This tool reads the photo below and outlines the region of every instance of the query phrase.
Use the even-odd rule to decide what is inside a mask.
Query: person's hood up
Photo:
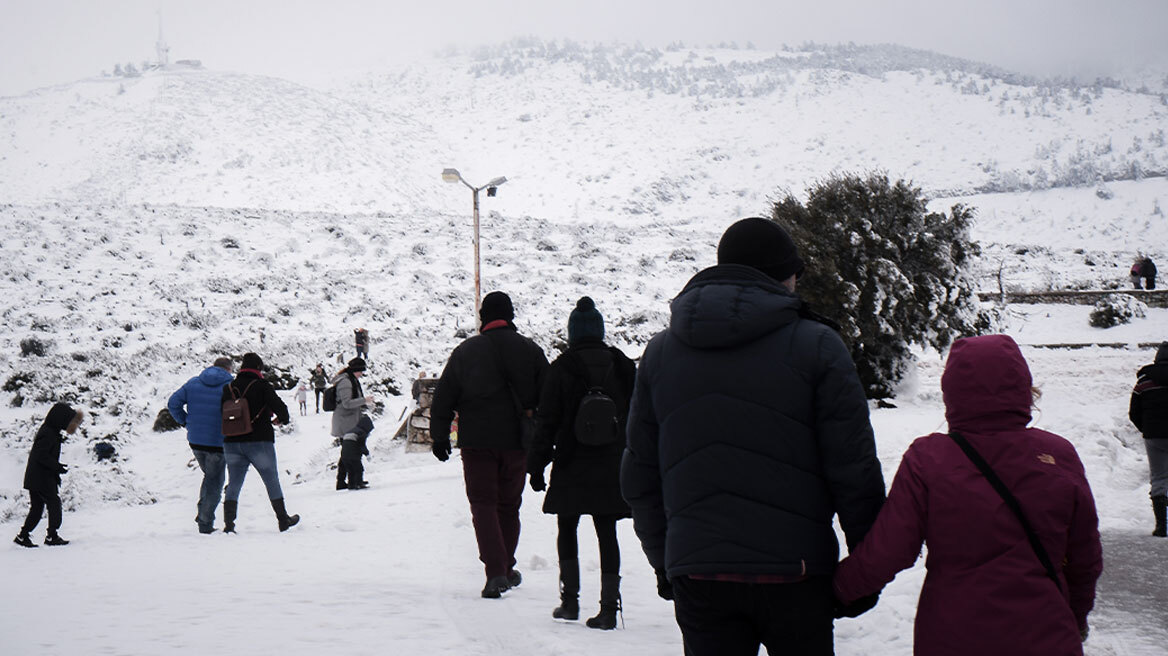
[[[671,304],[670,332],[684,343],[695,348],[706,349],[728,348],[751,342],[797,320],[802,301],[774,279],[749,266],[734,264],[725,264],[706,269],[694,276]]]
[[[64,403],[56,403],[51,408],[47,414],[44,423],[49,428],[56,431],[65,431],[76,415],[76,411],[70,406]]]
[[[1024,427],[1031,420],[1032,396],[1032,375],[1018,346],[1012,338],[1006,335],[988,335],[957,339],[950,350],[941,382],[947,421],[951,430],[989,430]]]
[[[215,366],[211,366],[203,370],[198,376],[200,383],[209,387],[221,387],[230,382],[233,378],[232,374],[224,369]]]

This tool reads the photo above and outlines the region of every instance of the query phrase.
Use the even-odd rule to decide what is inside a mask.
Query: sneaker
[[[508,586],[511,588],[515,588],[519,586],[522,581],[522,577],[521,573],[517,570],[511,570],[507,576]]]
[[[32,542],[31,538],[28,533],[21,532],[14,539],[15,544],[28,548],[35,548],[39,546]]]
[[[510,587],[507,576],[497,576],[488,580],[481,594],[482,598],[496,599],[501,597],[503,592],[507,591]]]
[[[56,534],[49,534],[45,539],[44,544],[51,546],[61,546],[69,544],[69,541],[64,539]]]

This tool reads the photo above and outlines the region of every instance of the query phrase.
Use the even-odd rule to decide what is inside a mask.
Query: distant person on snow
[[[328,376],[322,363],[318,363],[315,368],[311,371],[310,378],[315,394],[316,404],[316,413],[320,413],[320,405],[321,397],[328,385]]]
[[[239,397],[246,398],[250,414],[251,432],[236,436],[224,435],[224,449],[228,472],[228,481],[224,506],[224,532],[234,532],[240,494],[249,466],[254,466],[264,483],[281,532],[299,523],[300,515],[289,515],[286,510],[284,497],[280,483],[274,443],[274,424],[287,424],[290,420],[288,409],[270,383],[263,378],[263,362],[259,355],[251,352],[244,354],[239,372],[234,380],[223,389],[221,401],[225,403]]]
[[[30,451],[24,479],[24,487],[30,494],[30,510],[22,527],[14,542],[21,546],[32,548],[37,546],[31,539],[30,533],[36,528],[47,507],[49,518],[49,526],[44,543],[51,546],[64,545],[70,543],[57,533],[62,523],[62,507],[59,491],[62,474],[66,473],[68,467],[60,463],[61,444],[67,439],[60,432],[74,433],[84,419],[84,412],[58,402],[49,411],[43,423],[37,432]]]
[[[336,386],[336,405],[331,422],[331,434],[341,440],[341,453],[337,465],[336,490],[350,489],[354,490],[366,488],[368,484],[363,478],[364,467],[361,461],[362,455],[368,455],[366,440],[373,427],[371,420],[365,415],[366,408],[374,406],[374,397],[364,395],[359,379],[366,373],[366,362],[360,358],[354,358],[334,377],[333,382]]]
[[[1168,341],[1160,343],[1153,363],[1141,368],[1130,399],[1129,418],[1142,433],[1147,454],[1150,472],[1150,495],[1154,513],[1155,525],[1152,535],[1156,537],[1168,537],[1168,457]]]
[[[368,359],[369,347],[369,332],[364,328],[362,327],[354,330],[356,357],[361,358]]]
[[[431,409],[432,452],[441,461],[447,461],[451,453],[450,429],[454,414],[458,413],[458,442],[480,559],[484,563],[487,582],[480,595],[484,598],[499,598],[506,590],[518,586],[523,579],[514,566],[520,531],[519,512],[526,473],[526,456],[521,415],[530,418],[538,402],[541,378],[548,364],[542,349],[528,338],[519,334],[514,324],[514,311],[510,297],[498,290],[483,297],[480,310],[481,332],[460,343],[452,352],[438,382]]]
[[[556,359],[547,370],[538,407],[537,434],[527,459],[531,488],[536,491],[544,490],[544,468],[552,462],[551,482],[543,506],[544,513],[558,515],[557,549],[560,574],[560,606],[553,610],[553,618],[575,620],[579,617],[580,576],[577,531],[581,515],[591,515],[599,545],[601,574],[600,613],[586,621],[587,627],[607,630],[616,628],[620,599],[620,554],[616,528],[619,519],[631,517],[631,512],[620,491],[620,465],[625,442],[625,425],[635,377],[635,364],[618,349],[604,344],[604,320],[590,297],[582,297],[568,317],[568,350]],[[591,424],[589,416],[602,418]],[[599,389],[607,400],[593,393]]]
[[[1155,279],[1157,272],[1156,267],[1150,257],[1145,257],[1140,264],[1140,276],[1145,280],[1145,289],[1150,290],[1155,290]]]
[[[411,389],[411,394],[415,404],[419,404],[420,397],[424,389],[423,380],[426,376],[426,371],[419,371],[417,378],[413,381]]]
[[[223,449],[221,402],[224,387],[232,380],[232,359],[222,356],[197,376],[192,378],[170,396],[167,405],[168,411],[178,424],[186,427],[189,445],[203,475],[200,491],[196,521],[200,533],[207,534],[214,532],[215,512],[219,505],[224,487],[226,461]]]
[[[950,350],[941,383],[949,434],[937,433],[916,439],[905,452],[885,503],[869,532],[840,564],[833,579],[836,598],[845,604],[878,591],[902,570],[912,566],[927,545],[926,573],[918,604],[914,633],[914,653],[980,656],[991,654],[1081,654],[1095,597],[1095,586],[1103,565],[1095,502],[1081,462],[1072,444],[1058,435],[1028,427],[1037,394],[1025,359],[1014,340],[1003,334],[958,339]],[[1025,524],[1009,506],[1019,506]]]
[[[301,416],[307,416],[307,385],[302,382],[299,386],[294,397],[298,404]]]
[[[1143,258],[1137,258],[1133,263],[1130,270],[1130,279],[1135,290],[1142,290],[1142,268]]]

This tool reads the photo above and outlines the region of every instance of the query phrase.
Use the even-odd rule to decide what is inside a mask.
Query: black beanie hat
[[[514,319],[514,311],[511,299],[506,293],[499,291],[488,293],[483,299],[480,308],[480,319],[482,324],[485,325],[493,321],[500,320],[505,320],[510,321]]]
[[[366,371],[367,367],[365,360],[359,357],[355,357],[348,362],[347,368],[350,373],[361,372]]]
[[[1154,362],[1168,362],[1168,341],[1163,341],[1159,346],[1155,358]]]
[[[568,324],[568,339],[569,345],[573,345],[582,340],[590,339],[603,340],[604,336],[604,324],[602,316],[596,308],[593,300],[587,295],[578,300],[575,308],[570,314]]]
[[[718,264],[739,264],[752,267],[781,282],[793,275],[801,276],[804,270],[804,262],[799,256],[796,246],[786,231],[775,222],[764,218],[754,217],[740,220],[729,227],[722,236],[717,249]]]
[[[263,366],[263,362],[259,355],[252,352],[244,354],[241,365],[241,369],[245,369],[262,370]]]

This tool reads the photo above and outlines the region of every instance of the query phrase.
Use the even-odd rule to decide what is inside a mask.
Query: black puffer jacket
[[[831,521],[837,512],[849,545],[855,545],[869,529],[883,503],[885,490],[863,390],[845,345],[831,327],[807,318],[799,298],[759,271],[740,265],[720,265],[698,273],[673,302],[670,328],[651,339],[640,365],[628,425],[628,444],[622,467],[622,490],[633,510],[636,531],[652,566],[674,577],[694,573],[734,573],[831,575],[838,560],[838,546]]]
[[[65,403],[56,403],[50,410],[41,426],[38,430],[31,448],[24,478],[24,489],[54,494],[60,484],[60,458],[61,446],[66,438],[63,433],[76,416],[76,411]]]
[[[528,457],[528,472],[542,472],[550,462],[555,462],[542,511],[551,514],[630,516],[630,510],[620,493],[619,477],[621,457],[625,442],[624,426],[635,379],[635,364],[618,349],[609,347],[598,340],[581,342],[559,357],[549,366],[538,408],[538,428],[535,441]],[[618,440],[609,445],[598,446],[580,445],[575,438],[574,427],[577,409],[588,388],[587,380],[600,385],[616,405],[621,426]]]
[[[225,436],[224,442],[248,442],[261,441],[274,442],[273,415],[280,423],[287,424],[290,420],[289,413],[286,405],[279,397],[272,385],[251,370],[241,370],[233,381],[224,387],[222,398],[224,402],[233,398],[232,389],[235,389],[235,396],[242,394],[246,397],[252,419],[252,432],[244,435],[236,436]]]
[[[1129,417],[1146,439],[1168,439],[1168,349],[1162,348],[1166,355],[1163,360],[1158,356],[1154,364],[1144,366],[1139,370],[1137,382],[1132,392],[1129,409]]]
[[[467,339],[454,349],[438,382],[431,408],[431,436],[436,444],[449,444],[450,427],[455,412],[459,412],[458,447],[505,449],[520,449],[518,410],[508,385],[508,379],[524,408],[533,410],[537,406],[541,381],[548,362],[541,348],[528,338],[519,334],[510,322]]]

